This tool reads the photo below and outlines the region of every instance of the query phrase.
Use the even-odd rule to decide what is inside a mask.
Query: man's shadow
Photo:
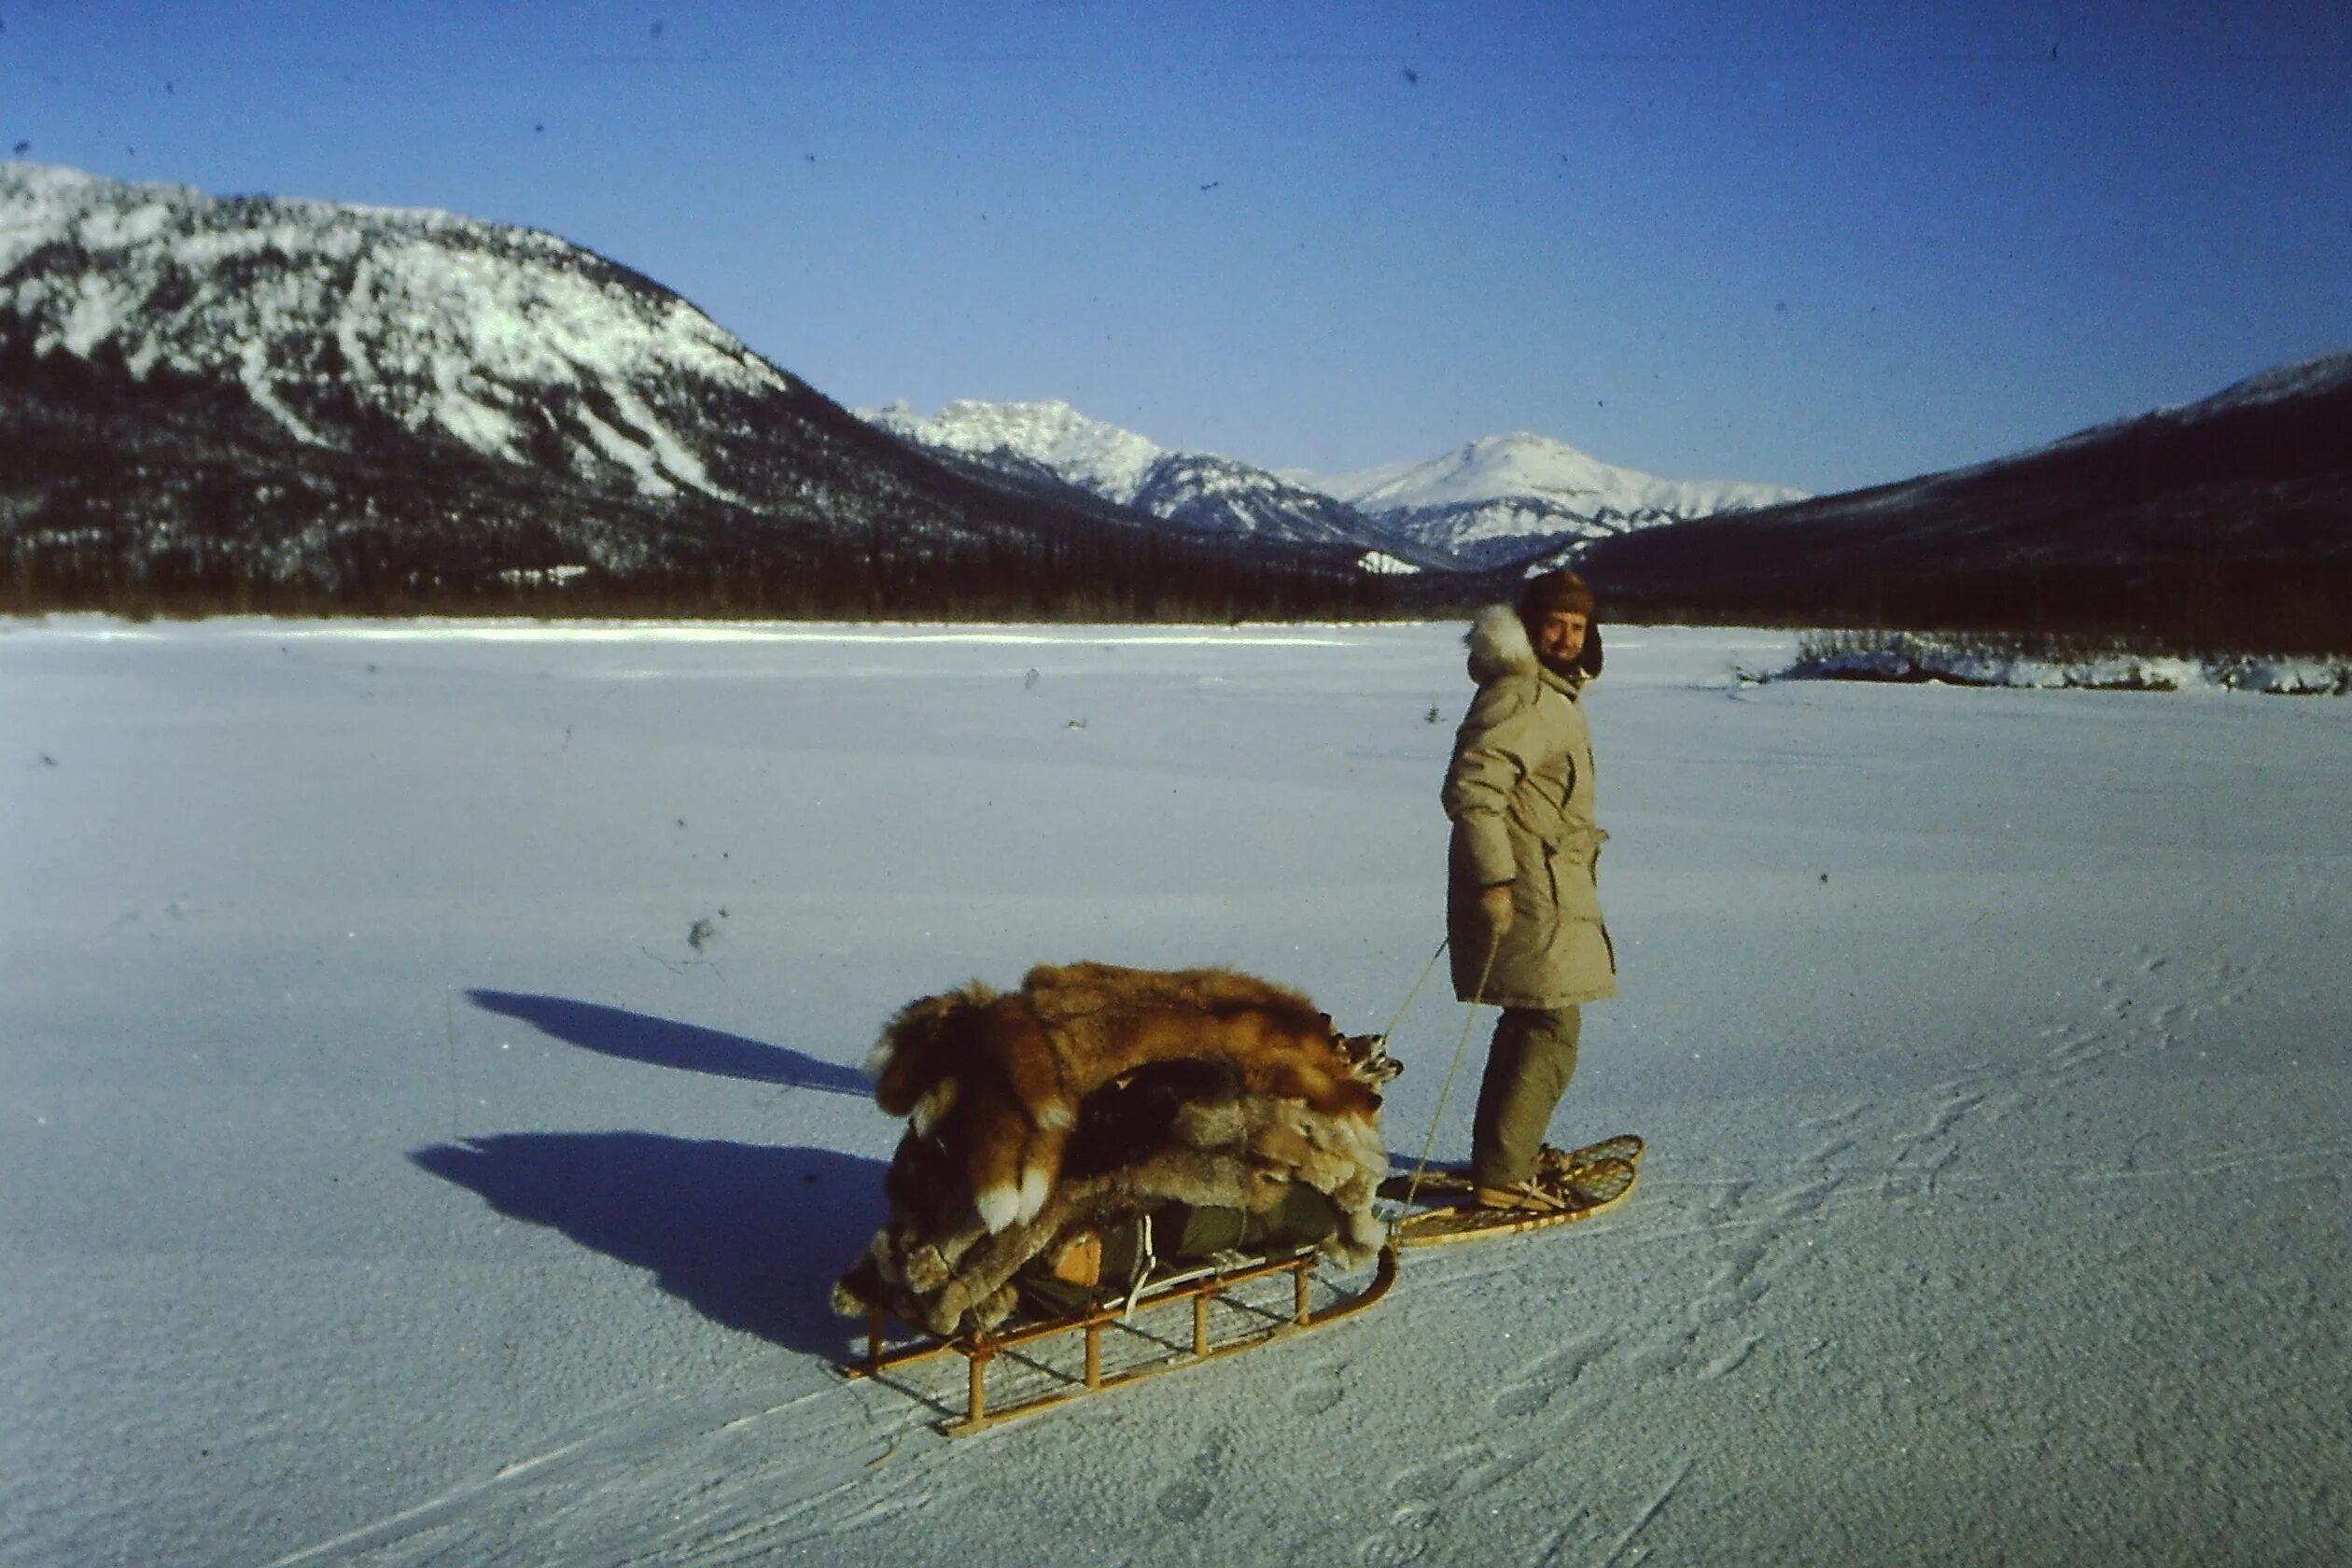
[[[813,1147],[773,1147],[619,1131],[497,1135],[419,1149],[410,1156],[422,1169],[479,1194],[500,1214],[557,1229],[576,1242],[652,1273],[661,1287],[717,1322],[810,1355],[839,1357],[861,1327],[830,1310],[830,1281],[855,1260],[885,1216],[882,1162]]]
[[[709,1029],[565,998],[473,988],[467,995],[480,1008],[524,1021],[557,1039],[606,1056],[713,1075],[866,1098],[874,1091],[872,1082],[861,1071],[780,1046]]]

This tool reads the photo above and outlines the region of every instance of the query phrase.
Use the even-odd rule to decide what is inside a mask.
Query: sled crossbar
[[[846,1378],[870,1378],[953,1353],[966,1360],[966,1410],[939,1425],[948,1435],[963,1435],[1022,1416],[1249,1349],[1351,1315],[1378,1301],[1395,1281],[1398,1253],[1393,1245],[1380,1251],[1373,1279],[1365,1289],[1316,1310],[1310,1309],[1310,1281],[1317,1257],[1310,1247],[1243,1264],[1220,1263],[1151,1281],[1134,1303],[1098,1306],[1078,1314],[998,1332],[975,1331],[947,1338],[927,1336],[897,1349],[886,1349],[891,1319],[878,1308],[868,1312],[867,1355],[838,1366]],[[1081,1337],[1084,1372],[1076,1378],[1057,1373],[1058,1385],[1002,1406],[990,1406],[986,1373],[1000,1354],[1042,1368],[1042,1364],[1014,1352],[1070,1335]],[[1154,1338],[1166,1353],[1115,1373],[1104,1372],[1101,1339],[1108,1327],[1129,1326],[1144,1312],[1183,1303],[1192,1306],[1188,1343]],[[1288,1313],[1225,1297],[1235,1287],[1286,1273],[1294,1280]],[[1211,1338],[1211,1309],[1219,1302],[1260,1320],[1265,1325],[1218,1343]]]

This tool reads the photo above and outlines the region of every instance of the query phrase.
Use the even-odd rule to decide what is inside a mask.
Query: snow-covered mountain
[[[398,210],[287,199],[216,198],[180,187],[121,184],[67,169],[14,164],[0,167],[0,307],[35,352],[118,358],[136,382],[159,371],[230,380],[299,444],[347,448],[356,418],[381,417],[413,434],[446,440],[495,462],[539,464],[656,498],[692,492],[735,504],[753,475],[740,427],[712,430],[707,413],[726,405],[738,413],[806,399],[809,389],[750,351],[683,300],[629,271],[551,235],[427,210]]]
[[[1132,431],[1089,417],[1055,399],[994,403],[962,399],[923,416],[903,401],[858,411],[861,417],[919,447],[957,457],[1021,483],[1059,482],[1115,506],[1132,508],[1201,533],[1347,548],[1405,557],[1425,566],[1451,565],[1449,554],[1420,550],[1412,540],[1330,496],[1237,460],[1210,454],[1169,450]]]
[[[1144,437],[1083,414],[1063,401],[1043,400],[993,403],[972,399],[953,400],[933,415],[920,415],[902,399],[884,407],[855,410],[859,415],[910,441],[974,456],[1021,462],[1122,505],[1131,501],[1154,466],[1169,454]]]
[[[1321,481],[1321,488],[1390,526],[1468,567],[1491,567],[1526,555],[1546,545],[1567,548],[1643,527],[1802,499],[1806,493],[1779,485],[1743,482],[1671,481],[1606,463],[1563,442],[1526,431],[1477,440],[1440,457],[1416,464],[1396,464]]]
[[[177,186],[123,184],[65,168],[0,163],[0,544],[48,590],[88,580],[299,584],[343,596],[364,582],[448,593],[520,569],[581,568],[659,595],[760,604],[980,602],[1010,584],[1015,604],[1123,582],[1118,594],[1177,593],[1197,552],[1152,519],[975,483],[871,427],[752,351],[684,299],[627,268],[550,234],[441,213],[259,197],[218,198]],[[1046,582],[1056,569],[1095,580]]]
[[[1629,529],[1800,498],[1805,493],[1771,484],[1664,480],[1602,462],[1565,443],[1527,433],[1488,438],[1430,461],[1399,463],[1329,479],[1296,470],[1270,471],[1211,455],[1169,451],[1141,435],[1085,416],[1059,400],[992,403],[961,399],[926,417],[901,402],[860,413],[913,442],[982,462],[1010,476],[1057,478],[1090,494],[1203,529],[1358,546],[1430,565],[1477,569],[1506,564],[1548,545],[1566,549]]]

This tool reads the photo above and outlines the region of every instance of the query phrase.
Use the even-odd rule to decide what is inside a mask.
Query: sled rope
[[[1138,1255],[1133,1271],[1131,1284],[1119,1313],[1121,1323],[1131,1322],[1140,1296],[1157,1266],[1151,1212],[1147,1211],[1141,1214]]]
[[[1409,1213],[1427,1169],[1445,1111],[1476,1022],[1476,1001],[1465,1001],[1463,1029],[1443,1084],[1430,1127],[1407,1186],[1405,1204]],[[1501,945],[1499,939],[1491,944],[1472,996],[1484,992]],[[1438,953],[1442,956],[1450,938],[1440,944]],[[1434,969],[1436,959],[1433,956],[1430,968]],[[1421,979],[1428,978],[1426,969]]]
[[[1382,1038],[1393,1038],[1439,960],[1447,950],[1449,939],[1440,942],[1430,959],[1404,1000]]]

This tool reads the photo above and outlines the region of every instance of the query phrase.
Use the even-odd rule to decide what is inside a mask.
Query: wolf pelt
[[[868,1063],[881,1109],[909,1120],[885,1184],[891,1216],[833,1294],[836,1309],[854,1315],[881,1305],[942,1335],[999,1323],[1014,1306],[1014,1274],[1065,1238],[1172,1202],[1263,1211],[1280,1203],[1293,1182],[1330,1197],[1343,1222],[1323,1249],[1344,1267],[1368,1262],[1384,1239],[1371,1202],[1387,1160],[1379,1127],[1379,1085],[1395,1071],[1377,1037],[1345,1036],[1302,994],[1228,969],[1151,971],[1084,962],[1032,969],[1016,993],[1000,993],[979,982],[908,1003],[886,1026]]]

